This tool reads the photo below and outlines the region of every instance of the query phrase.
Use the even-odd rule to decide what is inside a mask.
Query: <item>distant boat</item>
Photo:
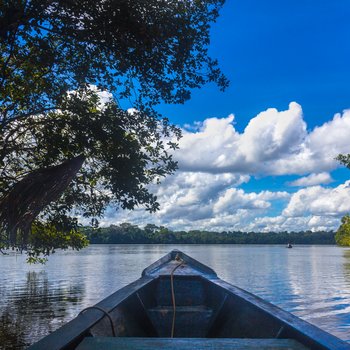
[[[219,279],[213,270],[181,252],[174,250],[144,270],[141,278],[116,292],[94,306],[84,309],[76,318],[29,348],[31,350],[95,350],[99,349],[118,350],[147,350],[160,349],[175,350],[244,349],[325,350],[350,350],[350,344],[314,326],[250,293]]]
[[[291,243],[288,243],[286,247],[287,248],[292,248],[293,247]]]

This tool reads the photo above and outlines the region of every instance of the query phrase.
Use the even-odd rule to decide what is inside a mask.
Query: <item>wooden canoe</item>
[[[59,349],[94,350],[99,349],[110,350],[114,349],[125,350],[148,350],[160,348],[173,350],[202,349],[208,350],[219,349],[332,349],[336,350],[350,349],[350,344],[247,292],[218,278],[213,270],[181,252],[174,250],[145,269],[141,278],[121,289],[92,307],[84,310],[74,319],[56,331],[29,347],[30,350],[54,350]]]

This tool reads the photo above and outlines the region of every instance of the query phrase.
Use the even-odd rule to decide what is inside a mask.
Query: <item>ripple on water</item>
[[[139,277],[143,268],[174,248],[180,249],[213,268],[220,277],[269,301],[344,339],[349,340],[350,326],[350,250],[328,246],[297,246],[290,250],[280,246],[208,245],[191,245],[176,246],[154,245],[95,245],[79,252],[71,251],[57,252],[45,266],[29,266],[25,264],[25,257],[15,254],[1,257],[0,270],[2,278],[0,288],[0,349],[22,349],[56,329],[77,315],[81,309],[95,303]]]

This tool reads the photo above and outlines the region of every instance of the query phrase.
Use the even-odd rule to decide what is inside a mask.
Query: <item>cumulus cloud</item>
[[[157,195],[161,208],[157,213],[150,215],[140,208],[133,211],[116,211],[109,208],[104,219],[100,224],[105,225],[126,221],[141,225],[151,222],[160,225],[165,225],[174,229],[200,229],[215,230],[236,229],[244,230],[246,225],[257,215],[264,215],[271,206],[272,201],[281,200],[288,201],[290,194],[281,191],[275,192],[268,191],[252,192],[248,193],[236,187],[250,180],[247,175],[196,173],[192,172],[179,172],[173,176],[169,177],[159,186],[152,188],[153,192]]]
[[[302,107],[293,101],[287,110],[282,111],[272,108],[260,113],[250,121],[242,133],[237,132],[234,126],[234,114],[224,118],[208,118],[201,124],[197,126],[196,131],[184,130],[184,136],[179,145],[180,149],[174,154],[179,161],[180,168],[184,171],[199,171],[215,173],[226,172],[242,173],[252,175],[289,175],[294,174],[303,175],[311,173],[318,173],[327,172],[336,168],[339,164],[333,159],[340,153],[345,153],[349,152],[350,118],[350,110],[346,110],[343,114],[336,114],[332,120],[309,132],[303,118]]]
[[[290,186],[301,187],[311,186],[323,184],[328,184],[332,182],[333,180],[329,173],[325,172],[323,172],[317,174],[313,173],[308,176],[300,178],[296,180],[289,183],[288,183]]]
[[[335,115],[333,119],[309,131],[304,120],[301,106],[293,101],[285,112],[271,108],[260,113],[250,121],[242,133],[235,130],[235,118],[232,114],[225,118],[211,118],[184,127],[180,147],[174,155],[179,162],[179,171],[173,176],[167,177],[160,186],[150,187],[151,191],[157,195],[161,208],[157,213],[151,215],[142,209],[127,211],[108,209],[102,225],[127,221],[141,226],[150,223],[167,226],[172,229],[181,230],[201,229],[210,230],[272,231],[327,230],[336,229],[342,216],[350,211],[350,180],[334,188],[322,186],[333,182],[329,172],[339,165],[334,159],[340,153],[349,153],[350,109]],[[269,190],[248,192],[242,189],[241,185],[248,182],[251,176],[261,176],[298,175],[303,176],[288,184],[291,186],[304,187],[293,193]]]
[[[249,182],[249,177],[245,175],[233,174],[226,173],[222,174],[196,173],[194,172],[179,172],[173,176],[166,178],[161,186],[153,188],[162,204],[160,213],[174,215],[179,208],[185,207],[187,211],[189,207],[204,207],[206,203],[210,202],[221,192],[228,187],[236,187],[245,182]],[[194,215],[190,213],[187,215]]]
[[[239,141],[240,136],[235,130],[232,124],[235,116],[231,115],[226,118],[212,118],[206,119],[201,125],[197,125],[198,132],[191,132],[184,130],[183,136],[179,144],[179,149],[176,153],[176,157],[179,161],[181,170],[186,171],[196,171],[217,173],[220,172],[225,172],[225,162],[236,156],[234,152]]]
[[[303,120],[301,106],[294,102],[289,105],[289,110],[280,112],[273,108],[271,108],[257,115],[255,118],[251,119],[240,138],[239,149],[244,156],[247,162],[260,162],[269,161],[282,158],[283,156],[292,154],[299,151],[302,142],[306,135],[306,125]]]
[[[251,192],[253,193],[245,193],[242,189],[230,188],[225,191],[222,196],[220,196],[214,205],[213,209],[215,213],[228,212],[236,211],[239,209],[264,209],[269,208],[271,204],[270,201],[276,199],[284,199],[289,197],[289,194],[286,192],[277,192],[263,191],[259,193]]]
[[[236,187],[244,183],[249,181],[249,176],[245,175],[224,173],[225,174],[196,173],[194,172],[177,172],[175,175],[167,177],[159,187],[155,185],[149,189],[155,193],[160,204],[160,209],[157,213],[150,215],[142,210],[126,211],[107,211],[105,220],[102,224],[106,225],[113,220],[117,221],[130,220],[137,218],[137,221],[150,222],[150,221],[170,225],[174,228],[174,222],[180,220],[184,220],[192,222],[213,216],[213,206],[218,196],[229,187]]]
[[[266,232],[280,232],[287,231],[287,232],[308,231],[309,230],[314,232],[319,231],[328,231],[336,229],[339,225],[340,220],[336,217],[320,216],[314,216],[310,215],[303,217],[288,217],[281,215],[273,217],[258,217],[253,219],[247,226],[247,231]]]
[[[327,188],[320,186],[314,186],[302,189],[293,194],[286,208],[284,209],[283,214],[288,217],[299,217],[308,215],[325,216],[336,216],[343,215],[350,212],[350,180],[334,188]]]

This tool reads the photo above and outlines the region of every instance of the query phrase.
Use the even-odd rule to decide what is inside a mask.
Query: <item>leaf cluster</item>
[[[210,26],[216,19],[224,0],[187,0],[183,1],[163,0],[106,0],[102,1],[88,0],[67,1],[63,0],[3,0],[0,6],[0,205],[17,185],[29,175],[41,170],[54,167],[76,157],[83,156],[86,162],[58,200],[52,202],[41,212],[36,225],[46,232],[45,225],[56,225],[56,233],[76,229],[75,217],[90,217],[95,225],[109,204],[130,209],[142,205],[152,212],[158,209],[157,199],[148,189],[150,184],[175,171],[177,165],[171,156],[181,135],[180,130],[156,112],[155,106],[161,102],[182,103],[189,99],[191,90],[213,81],[223,90],[229,83],[218,67],[217,61],[208,56],[209,34]],[[25,242],[19,235],[15,245],[21,249],[39,246],[40,240]],[[7,232],[7,226],[0,222],[0,230],[3,246],[12,245]],[[37,235],[42,240],[44,252],[46,246],[45,238]],[[134,107],[129,112],[126,107]]]
[[[223,1],[219,0],[174,1],[164,0],[144,0],[102,1],[85,0],[73,1],[31,0],[3,0],[0,6],[0,89],[1,113],[5,121],[23,117],[56,107],[67,90],[75,90],[87,84],[94,84],[113,93],[116,99],[132,99],[138,109],[147,104],[151,106],[163,101],[170,103],[182,103],[189,99],[191,89],[200,87],[207,82],[215,82],[223,89],[228,85],[228,81],[218,68],[217,61],[208,56],[209,34],[210,25],[216,18]]]
[[[337,244],[341,246],[350,246],[350,217],[349,215],[345,215],[341,220],[341,224],[336,233],[335,238]]]

